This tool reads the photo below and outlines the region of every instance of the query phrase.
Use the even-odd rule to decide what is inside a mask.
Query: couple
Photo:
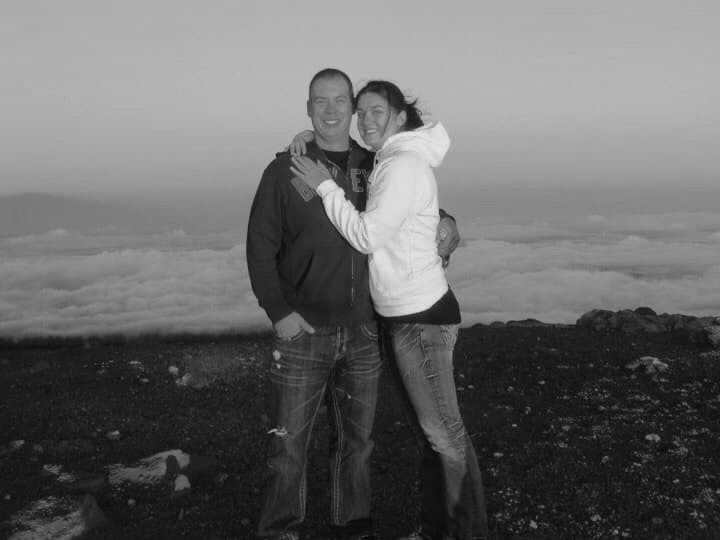
[[[331,430],[330,467],[331,520],[337,539],[372,540],[377,538],[371,518],[370,457],[373,446],[371,437],[381,365],[377,317],[392,346],[391,359],[424,437],[423,494],[419,528],[408,539],[471,539],[487,535],[484,494],[476,456],[459,412],[453,377],[452,357],[460,318],[459,306],[445,279],[442,259],[458,242],[452,218],[440,219],[433,167],[439,165],[449,147],[448,135],[440,124],[424,126],[419,111],[392,82],[371,81],[354,98],[351,80],[340,70],[324,69],[310,81],[307,111],[313,125],[313,141],[308,141],[305,157],[281,153],[265,170],[252,205],[247,237],[247,261],[253,290],[272,321],[276,335],[270,373],[270,417],[275,424],[270,434],[258,537],[294,540],[305,513],[306,457],[312,426],[324,399]],[[350,121],[357,105],[358,131],[375,156],[349,138]],[[445,243],[435,244],[445,229]]]

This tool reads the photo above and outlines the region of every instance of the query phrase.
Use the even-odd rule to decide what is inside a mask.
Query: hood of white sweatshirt
[[[441,164],[450,146],[450,140],[447,132],[439,121],[431,124],[423,126],[412,131],[400,132],[388,138],[378,153],[379,160],[388,158],[397,153],[410,151],[418,154],[428,161],[430,167],[436,167]]]

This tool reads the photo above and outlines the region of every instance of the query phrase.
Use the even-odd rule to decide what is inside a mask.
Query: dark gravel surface
[[[720,539],[720,353],[685,343],[671,335],[598,334],[573,327],[474,327],[461,330],[456,353],[456,379],[461,406],[485,476],[492,538],[621,538]],[[92,478],[102,477],[111,463],[128,464],[173,448],[206,459],[207,468],[191,477],[192,488],[181,494],[173,492],[170,479],[145,487],[132,484],[92,490],[111,525],[87,533],[87,538],[252,538],[262,481],[264,444],[268,427],[265,404],[266,366],[272,345],[268,335],[162,339],[106,340],[102,342],[6,345],[0,349],[0,448],[0,536],[10,536],[9,519],[34,501],[53,495],[67,495],[68,487],[47,471],[49,465]],[[414,435],[386,371],[383,379],[376,428],[374,475],[375,516],[384,539],[412,529],[417,514],[416,455]],[[310,448],[307,519],[302,529],[305,538],[323,538],[327,535],[326,420],[320,415]],[[668,368],[653,374],[625,366],[643,356],[652,356]],[[186,372],[200,389],[176,384]],[[26,441],[16,452],[7,450],[14,439]],[[117,439],[106,435],[118,430]]]

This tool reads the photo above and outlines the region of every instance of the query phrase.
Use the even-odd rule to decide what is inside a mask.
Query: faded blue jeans
[[[424,436],[420,474],[422,486],[421,529],[429,538],[466,540],[487,537],[488,530],[484,489],[476,455],[459,410],[453,373],[453,354],[458,332],[458,325],[431,325],[411,323],[387,323],[386,327],[395,357],[396,373]]]
[[[317,327],[313,335],[302,332],[289,340],[275,338],[270,374],[270,416],[273,428],[269,433],[265,483],[262,498],[258,530],[258,537],[285,539],[298,539],[296,528],[305,518],[307,452],[314,423],[322,403],[326,401],[330,428],[329,476],[330,480],[330,519],[333,526],[340,527],[370,520],[371,503],[370,458],[373,447],[371,435],[375,414],[381,365],[376,322],[350,327]]]

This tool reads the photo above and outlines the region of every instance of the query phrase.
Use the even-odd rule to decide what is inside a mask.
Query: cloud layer
[[[239,245],[227,250],[198,249],[194,250],[124,249],[88,255],[59,255],[10,258],[0,263],[0,280],[4,284],[0,296],[0,335],[6,337],[43,336],[90,336],[94,335],[192,332],[201,333],[260,329],[267,326],[264,313],[260,310],[250,288],[244,257],[244,246]]]
[[[595,215],[577,223],[473,224],[461,248],[454,257],[448,274],[460,299],[466,323],[501,321],[535,318],[548,322],[573,323],[583,313],[593,308],[620,309],[648,306],[659,312],[685,313],[691,315],[720,315],[720,214],[670,214],[606,217]]]
[[[453,257],[448,275],[462,305],[464,325],[531,318],[558,323],[571,323],[592,308],[618,309],[648,306],[659,312],[720,316],[720,214],[669,214],[619,217],[590,216],[578,222],[488,223],[477,222],[462,223],[463,244]],[[269,323],[250,289],[243,245],[231,242],[243,237],[238,231],[196,238],[180,231],[143,237],[85,236],[58,229],[44,234],[0,240],[0,333],[1,337],[128,335],[147,333],[250,331],[269,328]]]

